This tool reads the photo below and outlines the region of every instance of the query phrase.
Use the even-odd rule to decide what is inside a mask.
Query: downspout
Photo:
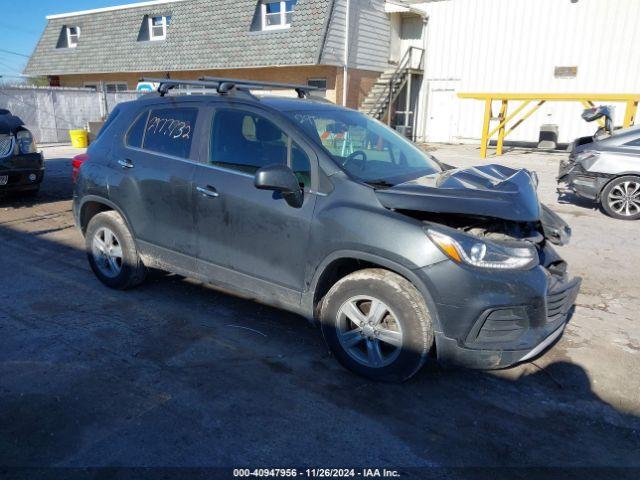
[[[342,103],[345,108],[347,104],[348,84],[348,74],[349,52],[349,38],[350,16],[350,0],[346,0],[345,30],[344,39],[345,37],[344,48],[343,75],[343,86]]]
[[[415,141],[420,141],[424,142],[427,139],[425,134],[427,118],[428,87],[426,67],[427,65],[428,30],[429,16],[425,13],[423,16],[423,43],[422,72],[423,73],[420,91],[420,95],[416,100],[416,111],[414,114],[413,136]],[[420,114],[421,122],[418,118],[418,114]]]

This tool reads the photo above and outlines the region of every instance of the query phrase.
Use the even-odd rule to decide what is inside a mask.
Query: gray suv
[[[384,125],[357,112],[312,97],[309,87],[220,79],[186,82],[160,80],[159,93],[117,106],[78,167],[74,198],[74,216],[85,238],[89,262],[97,277],[110,288],[125,289],[141,284],[149,267],[204,280],[227,291],[294,312],[318,323],[330,350],[346,368],[379,381],[404,381],[417,372],[431,354],[441,362],[477,368],[499,368],[534,358],[562,334],[581,282],[568,276],[566,264],[550,244],[566,243],[571,231],[559,217],[538,202],[534,173],[493,165],[459,170],[441,163]],[[256,89],[295,88],[299,98],[253,96]],[[202,95],[170,95],[171,88],[182,85],[212,89]]]

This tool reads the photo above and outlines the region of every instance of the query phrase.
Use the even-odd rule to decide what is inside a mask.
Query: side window
[[[260,168],[267,165],[276,164],[289,165],[294,171],[303,185],[310,186],[310,162],[305,152],[297,145],[278,127],[270,121],[259,115],[250,112],[229,109],[216,111],[212,129],[210,151],[210,164],[246,173],[253,174]]]
[[[145,129],[147,123],[148,117],[148,111],[146,111],[139,115],[129,129],[125,141],[126,145],[130,147],[141,148]]]
[[[168,155],[184,158],[188,158],[190,153],[195,125],[198,113],[198,109],[194,108],[164,108],[162,109],[152,109],[149,113],[148,120],[144,131],[143,142],[143,149]]]
[[[271,122],[258,115],[249,112],[230,110],[220,110],[215,114],[211,137],[210,160],[211,164],[252,174],[265,165],[274,164],[286,164],[287,158],[287,136],[276,126]]]

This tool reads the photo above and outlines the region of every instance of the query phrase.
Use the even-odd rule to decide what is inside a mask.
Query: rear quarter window
[[[137,116],[133,124],[130,127],[127,133],[126,138],[126,145],[130,147],[141,148],[145,130],[149,114],[150,112],[146,111]]]
[[[116,107],[111,113],[108,117],[106,121],[103,125],[98,132],[95,139],[99,139],[102,135],[109,127],[113,123],[120,113],[120,108]]]
[[[138,116],[127,132],[125,143],[130,147],[140,148],[153,152],[183,158],[189,158],[195,125],[199,109],[186,107],[173,108],[161,108],[148,110]]]
[[[168,155],[184,158],[189,158],[195,125],[198,113],[198,108],[166,108],[164,109],[152,109],[149,114],[144,134],[143,143],[143,149]]]

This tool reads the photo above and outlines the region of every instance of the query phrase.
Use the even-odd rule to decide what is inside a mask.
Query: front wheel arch
[[[388,270],[401,276],[411,283],[422,295],[431,315],[434,327],[437,333],[441,331],[436,305],[426,285],[422,282],[414,271],[406,266],[378,255],[355,251],[344,250],[335,252],[326,257],[316,270],[308,293],[302,300],[308,306],[305,310],[313,312],[313,320],[318,321],[318,308],[324,296],[336,282],[345,276],[355,271],[370,268],[379,268]],[[340,267],[347,264],[346,273],[332,282],[327,282],[327,279],[331,279],[336,267]]]

